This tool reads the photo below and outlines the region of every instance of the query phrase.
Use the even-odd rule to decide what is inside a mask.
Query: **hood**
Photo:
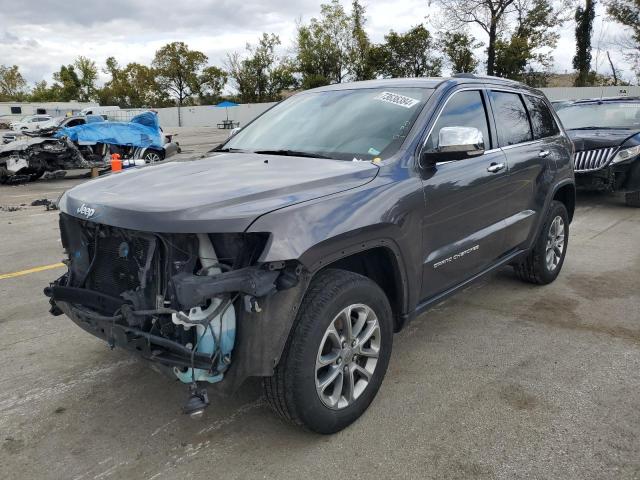
[[[4,154],[8,152],[23,151],[27,150],[31,146],[48,142],[58,143],[58,140],[47,137],[27,137],[27,138],[15,140],[9,143],[4,145],[0,145],[0,154]]]
[[[118,227],[153,232],[193,233],[208,232],[243,232],[258,217],[273,210],[361,186],[375,178],[379,168],[371,163],[242,153],[225,153],[194,161],[181,161],[127,170],[84,183],[66,192],[59,202],[62,212],[81,218]],[[314,219],[309,219],[310,229]]]
[[[576,152],[602,148],[617,147],[623,144],[629,138],[637,134],[637,131],[625,129],[581,129],[577,130],[568,130],[567,133],[574,144]]]

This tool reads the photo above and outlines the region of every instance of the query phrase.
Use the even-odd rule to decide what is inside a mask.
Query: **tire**
[[[630,192],[625,194],[625,202],[627,206],[632,207],[640,208],[640,191],[636,191],[638,192]]]
[[[143,155],[142,158],[147,163],[153,163],[158,162],[162,160],[164,156],[163,153],[160,152],[156,150],[151,149],[147,149]]]
[[[545,219],[544,224],[532,249],[524,260],[514,266],[515,271],[519,278],[526,282],[542,285],[548,284],[554,281],[561,271],[565,258],[568,244],[569,234],[569,225],[567,209],[563,203],[553,200],[550,206]],[[546,249],[553,246],[548,243],[551,236],[555,236],[557,242],[559,237],[551,230],[555,228],[558,233],[557,226],[560,221],[563,228],[562,245],[557,248],[551,248],[551,252]],[[549,262],[548,253],[553,253],[553,261]]]
[[[330,434],[344,429],[360,417],[368,407],[379,389],[387,369],[391,353],[393,334],[393,317],[387,297],[377,284],[366,277],[348,271],[329,269],[318,274],[309,286],[279,362],[272,377],[264,378],[263,387],[268,402],[275,412],[288,421],[317,433]],[[342,313],[350,311],[366,321],[357,336],[359,322],[354,318],[353,332],[356,339],[354,347],[335,342],[345,332]],[[322,393],[317,390],[318,382],[335,376],[335,381],[327,383]],[[318,367],[318,361],[327,359],[337,357],[322,367]],[[355,378],[355,388],[351,390],[348,378]],[[331,325],[335,327],[336,335],[329,332]],[[367,332],[372,333],[369,340],[361,341],[367,338]],[[375,355],[377,348],[377,361],[369,355]],[[366,382],[365,371],[369,374]]]
[[[41,168],[43,169],[38,169],[29,173],[29,181],[33,182],[34,181],[38,180],[43,175],[46,170],[47,169]]]

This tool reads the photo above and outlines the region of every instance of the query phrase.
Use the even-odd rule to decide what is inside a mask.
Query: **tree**
[[[610,65],[611,71],[612,71],[613,83],[614,87],[618,85],[619,78],[618,80],[619,74],[618,69],[615,67],[610,55],[609,51],[606,51],[607,58]]]
[[[74,62],[74,66],[79,74],[80,89],[79,90],[79,100],[85,102],[92,101],[95,97],[95,92],[96,88],[95,84],[98,75],[98,71],[95,62],[83,56],[79,56]]]
[[[156,73],[156,80],[161,90],[170,97],[176,100],[178,108],[178,122],[181,126],[181,106],[199,91],[199,76],[208,59],[204,53],[194,50],[190,50],[184,42],[173,42],[166,45],[156,52],[152,65]]]
[[[392,30],[385,36],[385,43],[375,46],[372,55],[378,73],[387,78],[437,76],[441,75],[442,60],[435,52],[435,42],[429,31],[422,25],[417,25],[402,35]]]
[[[246,103],[275,101],[281,99],[281,92],[295,86],[296,82],[293,73],[294,68],[289,59],[279,57],[274,50],[280,43],[279,36],[272,34],[263,33],[256,47],[249,44],[245,45],[248,55],[245,59],[237,52],[228,55],[227,62],[230,77],[234,82],[239,94],[239,100]]]
[[[332,0],[331,3],[321,5],[321,18],[311,18],[309,25],[299,25],[297,35],[296,54],[298,69],[302,76],[302,87],[306,89],[333,83],[341,83],[347,78],[349,71],[350,52],[352,45],[352,35],[351,20],[338,0]]]
[[[351,43],[349,49],[349,56],[348,69],[352,80],[357,81],[366,80],[374,78],[374,69],[371,60],[371,43],[365,30],[364,29],[366,22],[364,6],[360,4],[358,0],[353,0],[352,5],[352,12],[350,18],[350,22],[352,31],[351,36]]]
[[[616,21],[629,29],[630,34],[628,39],[620,39],[620,44],[626,57],[629,62],[633,63],[633,68],[640,81],[640,0],[605,0],[608,15]]]
[[[504,25],[505,16],[513,11],[513,4],[516,0],[435,0],[453,27],[457,29],[469,24],[477,24],[488,36],[487,59],[487,75],[494,75],[496,48],[496,43],[499,38],[499,28]]]
[[[479,48],[482,44],[477,42],[471,35],[465,33],[455,32],[446,32],[443,37],[441,42],[443,51],[451,68],[451,73],[471,73],[475,72],[478,65],[478,61],[475,56],[472,49]]]
[[[491,75],[497,74],[496,63],[497,48],[502,48],[504,53],[505,45],[513,43],[512,48],[518,44],[523,45],[522,39],[528,39],[523,35],[522,25],[527,23],[524,19],[531,16],[536,17],[544,14],[548,7],[553,13],[546,18],[555,20],[551,26],[551,22],[547,22],[548,26],[554,28],[564,21],[564,17],[559,13],[561,9],[554,10],[548,0],[434,0],[441,8],[449,28],[455,29],[462,29],[471,24],[478,25],[488,36],[486,74]],[[530,42],[536,44],[536,49],[544,46],[539,42],[548,34],[547,39],[551,39],[555,32],[551,30],[545,32],[540,29],[535,29],[534,33],[538,38]],[[510,25],[516,25],[515,31],[510,31]],[[533,57],[531,52],[525,56]],[[529,18],[529,24],[535,18]],[[514,36],[518,38],[511,40]],[[533,49],[529,48],[529,53]]]
[[[34,102],[48,102],[56,100],[56,93],[50,88],[45,80],[37,81],[28,96],[29,101]]]
[[[200,100],[200,104],[212,104],[218,101],[221,97],[222,91],[228,80],[228,74],[221,69],[215,66],[210,66],[203,69],[202,73],[199,78],[199,89],[198,93]]]
[[[631,30],[633,40],[640,45],[640,0],[607,0],[607,13],[615,20]]]
[[[75,70],[73,65],[61,65],[59,72],[54,72],[53,76],[55,83],[52,85],[51,90],[52,97],[59,101],[67,102],[79,99],[81,86],[80,80]]]
[[[26,88],[26,82],[19,70],[19,66],[15,65],[8,67],[0,64],[0,101],[13,101],[20,100],[24,97]]]
[[[121,68],[114,57],[109,57],[106,61],[105,73],[110,74],[111,78],[97,93],[98,99],[102,105],[117,105],[124,108],[141,108],[153,106],[157,107],[170,103],[167,95],[161,92],[155,78],[156,74],[154,70],[147,66],[133,62]]]
[[[515,27],[509,39],[497,39],[495,47],[495,74],[502,77],[518,80],[536,87],[545,86],[547,74],[538,70],[548,70],[554,60],[548,50],[554,48],[559,37],[555,29],[562,20],[549,2],[549,0],[519,0],[513,5],[517,13]]]
[[[579,87],[591,84],[591,61],[592,57],[591,52],[591,38],[593,23],[595,16],[595,0],[586,0],[585,7],[577,6],[575,13],[575,21],[576,53],[573,59],[573,67],[577,70],[578,74],[575,79],[574,85]]]

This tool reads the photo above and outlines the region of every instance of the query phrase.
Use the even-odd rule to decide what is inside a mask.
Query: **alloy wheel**
[[[315,370],[316,391],[323,404],[329,408],[338,410],[345,408],[357,400],[370,383],[378,361],[381,343],[381,333],[378,319],[374,311],[365,304],[355,304],[347,307],[339,312],[331,322],[324,335],[317,354]]]
[[[556,216],[551,223],[548,233],[545,256],[547,269],[552,272],[557,268],[561,260],[564,249],[565,239],[565,226],[564,221],[561,216]]]

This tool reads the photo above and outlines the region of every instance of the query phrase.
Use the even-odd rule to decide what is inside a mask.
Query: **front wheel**
[[[556,279],[563,265],[567,250],[569,235],[569,225],[567,209],[563,203],[554,200],[551,204],[542,228],[532,250],[528,254],[526,258],[514,266],[516,273],[522,281],[543,285],[551,283]]]
[[[339,270],[325,270],[314,279],[302,303],[298,316],[273,377],[264,379],[265,395],[272,408],[285,419],[319,433],[328,434],[342,430],[362,415],[376,395],[384,378],[392,349],[393,326],[392,313],[387,297],[377,284],[365,277],[351,272]]]

